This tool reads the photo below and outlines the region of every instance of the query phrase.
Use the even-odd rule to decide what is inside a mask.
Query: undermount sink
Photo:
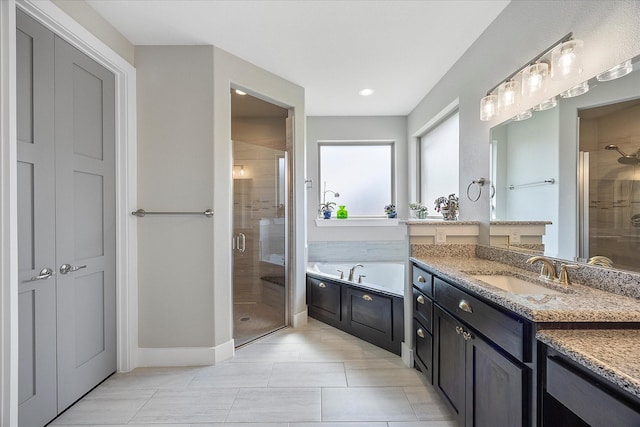
[[[474,278],[493,286],[515,294],[536,294],[551,295],[562,294],[562,292],[537,284],[509,275],[473,275]]]

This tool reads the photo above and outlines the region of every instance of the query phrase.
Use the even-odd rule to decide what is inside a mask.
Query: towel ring
[[[483,187],[487,181],[485,178],[480,178],[476,180],[474,180],[468,185],[466,193],[469,200],[473,202],[477,202],[481,196]],[[476,185],[479,187],[479,191],[477,197],[473,198],[470,195],[470,190],[472,186],[472,185]],[[495,195],[495,191],[492,185],[492,190],[491,198]]]

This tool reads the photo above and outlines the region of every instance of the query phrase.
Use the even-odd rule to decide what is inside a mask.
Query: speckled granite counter
[[[605,378],[634,395],[640,397],[640,337],[640,330],[608,330],[544,330],[537,333],[536,338],[550,347],[573,360],[596,374]]]
[[[444,279],[447,279],[479,295],[528,319],[537,322],[640,322],[640,300],[577,284],[567,286],[550,284],[537,280],[538,274],[509,265],[472,256],[458,257],[417,256],[411,259]],[[500,274],[515,275],[564,293],[555,295],[532,295],[514,294],[492,286],[474,278],[473,274]]]

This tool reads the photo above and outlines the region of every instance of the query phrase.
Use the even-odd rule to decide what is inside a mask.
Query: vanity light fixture
[[[527,109],[516,115],[511,119],[514,121],[523,121],[528,119],[532,117],[533,114],[531,109]]]
[[[528,98],[537,98],[546,91],[549,78],[556,80],[573,78],[582,72],[582,50],[584,43],[580,40],[573,40],[573,34],[569,33],[513,73],[497,85],[490,89],[481,100],[480,111],[480,121],[489,121],[506,111],[514,110]],[[557,103],[557,98],[553,97],[532,108],[535,112],[555,107]],[[573,96],[577,96],[579,90],[585,90],[584,85],[566,91]],[[520,121],[528,118],[526,112],[521,112],[515,117],[521,117]]]
[[[570,40],[560,44],[552,50],[551,57],[551,78],[554,80],[563,80],[579,76],[582,72],[582,49],[584,43],[580,40]]]
[[[537,62],[523,69],[522,80],[522,96],[533,96],[546,90],[546,86],[549,73],[549,64],[545,62]]]
[[[557,106],[557,97],[555,96],[553,97],[548,99],[537,105],[532,108],[533,111],[543,111],[548,110]]]
[[[494,94],[489,94],[481,99],[480,121],[488,121],[492,119],[497,116],[498,112],[498,96]]]
[[[563,98],[570,98],[578,96],[588,92],[590,88],[589,85],[588,81],[585,81],[581,83],[561,93],[560,92],[560,97]]]
[[[239,178],[244,176],[245,174],[244,166],[242,165],[234,165],[233,168],[233,173],[232,173],[234,178]]]
[[[357,93],[362,96],[369,96],[373,94],[374,92],[374,90],[369,88],[366,88],[361,90]]]
[[[596,80],[601,82],[613,80],[624,76],[628,74],[633,70],[633,66],[630,59],[604,72],[597,75]]]
[[[520,84],[519,80],[510,80],[501,84],[498,88],[498,107],[499,111],[509,110],[512,107],[519,105],[521,93]]]

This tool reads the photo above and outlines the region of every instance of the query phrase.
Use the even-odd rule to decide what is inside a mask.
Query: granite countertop
[[[455,256],[445,257],[424,256],[410,258],[444,279],[448,279],[488,300],[508,309],[527,319],[537,322],[640,322],[640,300],[577,284],[566,285],[550,284],[538,280],[538,274],[502,263],[472,256],[460,257]],[[514,294],[495,287],[474,278],[473,274],[497,274],[515,275],[561,292],[553,295],[531,294]]]
[[[640,330],[623,330],[589,329],[587,330],[544,330],[537,333],[536,338],[550,347],[580,364],[596,374],[605,378],[627,391],[640,398],[640,345]]]

